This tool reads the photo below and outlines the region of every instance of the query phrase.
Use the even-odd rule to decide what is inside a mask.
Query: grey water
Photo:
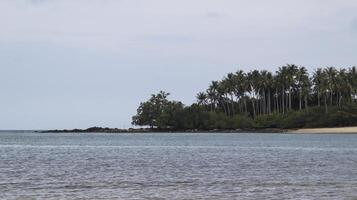
[[[62,133],[0,132],[0,199],[216,199],[357,199],[357,135],[329,134],[256,134],[198,133],[103,134],[99,133]]]

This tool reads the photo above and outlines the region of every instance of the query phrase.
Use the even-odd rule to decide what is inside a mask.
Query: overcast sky
[[[162,90],[170,91],[172,99],[180,100],[187,104],[194,102],[196,93],[206,89],[210,81],[220,79],[227,73],[240,69],[249,70],[257,68],[274,70],[287,63],[293,63],[313,69],[326,66],[347,67],[357,65],[357,0],[351,0],[227,0],[0,0],[0,129],[41,129],[64,128],[84,128],[92,126],[130,127],[131,118],[140,102],[147,99],[150,94]]]

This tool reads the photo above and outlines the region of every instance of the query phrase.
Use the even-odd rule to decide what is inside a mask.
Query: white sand
[[[338,128],[318,128],[304,129],[300,129],[288,131],[291,133],[357,133],[357,127],[340,127]]]

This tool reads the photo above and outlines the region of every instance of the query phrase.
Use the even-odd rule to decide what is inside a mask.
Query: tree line
[[[241,70],[234,73],[230,73],[220,81],[212,81],[207,91],[198,93],[197,98],[200,105],[207,105],[212,110],[219,110],[225,112],[227,116],[232,116],[238,113],[249,113],[254,117],[258,115],[276,112],[286,113],[286,111],[300,109],[298,110],[306,109],[310,106],[320,106],[323,101],[327,113],[328,106],[336,105],[340,107],[343,102],[351,102],[356,101],[357,89],[357,69],[354,67],[347,69],[337,69],[333,67],[323,68],[317,68],[311,77],[305,67],[301,67],[294,65],[287,65],[280,68],[274,73],[263,70],[262,71],[254,70],[247,73]],[[248,109],[248,103],[251,105]]]
[[[146,102],[141,103],[137,111],[137,115],[133,116],[133,125],[147,126],[161,128],[185,129],[240,128],[244,128],[247,126],[252,128],[259,127],[266,128],[265,121],[269,118],[276,118],[274,123],[267,126],[274,127],[279,127],[278,120],[279,119],[298,114],[302,117],[307,117],[315,112],[322,116],[336,115],[339,111],[346,110],[346,106],[351,107],[355,106],[357,101],[357,67],[343,68],[338,69],[334,67],[318,68],[310,75],[305,67],[291,64],[280,67],[276,72],[270,72],[266,70],[254,70],[247,72],[240,70],[234,73],[229,73],[221,80],[211,82],[206,91],[200,92],[196,95],[197,102],[189,106],[184,106],[180,101],[170,101],[166,98],[170,94],[162,91],[158,94],[154,95]],[[217,121],[222,123],[217,126]],[[354,109],[348,108],[346,111]],[[302,125],[306,126],[307,122]]]

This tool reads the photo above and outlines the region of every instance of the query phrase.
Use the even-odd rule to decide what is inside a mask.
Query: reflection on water
[[[0,199],[26,199],[30,198],[51,199],[69,199],[73,198],[92,199],[357,199],[357,135],[300,135],[278,134],[139,134],[67,134],[11,133],[0,133]]]

